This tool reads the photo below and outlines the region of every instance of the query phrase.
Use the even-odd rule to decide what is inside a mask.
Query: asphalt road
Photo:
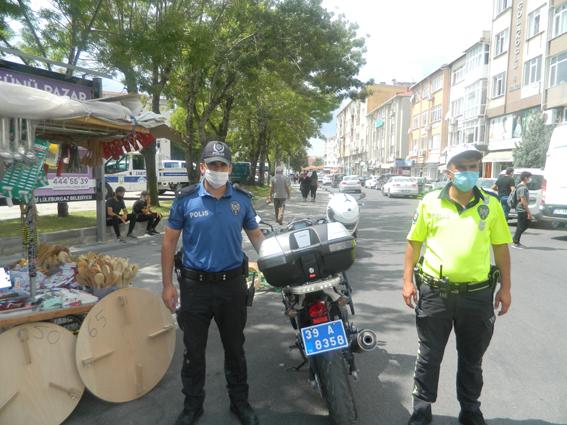
[[[567,311],[564,307],[567,232],[538,227],[525,232],[521,242],[531,249],[511,250],[512,260],[513,302],[508,314],[497,319],[494,337],[484,360],[485,387],[481,398],[483,411],[489,425],[552,425],[567,424],[567,409],[564,404],[563,393],[567,377],[565,364]],[[417,345],[413,311],[404,304],[401,294],[405,239],[417,201],[412,199],[388,199],[375,190],[364,190],[367,194],[362,211],[356,250],[356,263],[347,273],[355,291],[353,296],[357,314],[352,319],[357,327],[375,330],[380,342],[379,349],[356,356],[360,379],[352,384],[361,425],[405,425],[410,417],[412,381]],[[249,308],[246,349],[249,369],[250,399],[263,425],[330,425],[325,403],[307,382],[307,370],[296,372],[284,370],[300,363],[300,353],[288,348],[294,341],[294,332],[283,312],[280,294],[270,291],[256,295],[253,307]],[[177,329],[177,345],[172,363],[164,378],[152,391],[140,399],[128,403],[114,404],[99,400],[87,391],[64,425],[107,424],[173,424],[182,408],[183,398],[179,373],[182,357],[182,334]],[[198,421],[198,425],[238,424],[237,418],[229,412],[223,369],[223,351],[214,321],[209,336],[205,413]],[[141,270],[134,284],[160,295],[161,289],[159,258],[161,237],[141,238],[134,244],[104,244],[104,251],[112,255],[129,256],[131,262],[138,262]],[[442,367],[438,400],[433,407],[434,425],[456,425],[459,406],[455,394],[456,355],[454,337],[448,343]],[[297,190],[287,206],[285,220],[301,217],[323,217],[327,200],[325,191],[320,190],[316,204],[301,202]],[[269,205],[258,212],[265,220],[273,222],[273,207]],[[94,244],[75,248],[75,253],[103,248]],[[243,246],[253,262],[257,257],[246,240]]]

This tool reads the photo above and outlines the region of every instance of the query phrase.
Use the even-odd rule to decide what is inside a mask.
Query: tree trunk
[[[199,182],[199,172],[195,169],[193,167],[193,162],[199,163],[199,161],[194,159],[195,155],[193,150],[194,144],[194,116],[193,112],[196,100],[196,89],[198,77],[198,72],[190,88],[190,91],[186,103],[187,117],[185,123],[186,124],[187,144],[185,152],[186,166],[189,183],[194,184]]]
[[[262,187],[265,183],[265,179],[264,175],[265,171],[265,165],[267,153],[267,139],[266,141],[267,125],[266,121],[263,117],[258,120],[259,128],[259,132],[258,141],[260,153],[259,164],[259,174],[258,185]]]
[[[258,160],[260,153],[260,147],[259,143],[256,143],[252,130],[251,123],[251,119],[247,119],[247,128],[250,150],[250,173],[245,184],[250,185],[255,185],[255,173],[258,162]]]
[[[69,212],[68,203],[66,202],[61,202],[57,204],[58,217],[69,217]]]

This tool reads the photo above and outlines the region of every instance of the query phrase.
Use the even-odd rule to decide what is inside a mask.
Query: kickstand
[[[299,371],[301,367],[303,367],[307,362],[305,359],[299,366],[286,368],[285,370],[287,371],[291,370],[295,371]]]

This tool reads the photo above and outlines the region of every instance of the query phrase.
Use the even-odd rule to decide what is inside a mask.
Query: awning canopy
[[[513,162],[513,159],[512,150],[506,150],[504,151],[494,151],[490,152],[485,156],[483,157],[482,162],[486,163],[489,162]]]

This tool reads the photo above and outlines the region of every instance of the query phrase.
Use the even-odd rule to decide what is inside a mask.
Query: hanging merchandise
[[[38,157],[38,161],[32,164],[17,161],[5,171],[4,175],[0,184],[0,191],[7,199],[10,204],[12,198],[26,202],[30,202],[34,190],[38,185],[39,178],[45,178],[43,167],[43,162],[50,143],[36,138],[34,146],[35,153]]]
[[[0,117],[0,157],[2,157],[6,166],[13,164],[14,157],[10,149],[10,118],[6,117]]]

